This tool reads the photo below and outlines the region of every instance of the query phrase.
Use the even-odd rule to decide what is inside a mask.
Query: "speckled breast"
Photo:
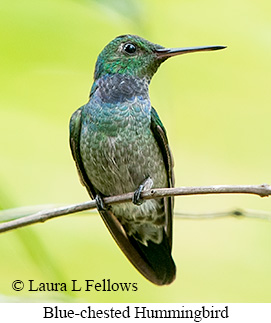
[[[104,195],[113,195],[133,191],[141,184],[143,180],[150,176],[154,183],[154,187],[162,187],[167,184],[166,173],[162,155],[150,129],[150,111],[151,107],[149,101],[135,97],[130,102],[120,103],[115,105],[110,103],[104,104],[101,108],[101,104],[94,97],[84,109],[83,114],[84,115],[81,133],[80,147],[83,162],[88,176],[95,187]]]

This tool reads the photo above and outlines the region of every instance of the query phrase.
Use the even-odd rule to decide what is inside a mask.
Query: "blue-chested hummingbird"
[[[70,145],[81,181],[86,188],[91,198],[96,199],[99,212],[108,229],[123,252],[140,273],[153,283],[159,285],[169,284],[175,279],[176,269],[171,253],[172,247],[172,231],[173,197],[147,200],[143,202],[140,195],[143,190],[154,188],[172,187],[174,183],[173,170],[173,161],[165,129],[156,111],[151,105],[149,94],[149,85],[151,80],[161,63],[173,56],[191,52],[217,50],[225,46],[217,46],[182,48],[167,48],[150,42],[138,36],[130,35],[123,35],[112,40],[102,51],[98,57],[96,64],[93,83],[88,103],[75,111],[70,120]],[[127,193],[134,192],[133,202],[104,206],[103,197]]]

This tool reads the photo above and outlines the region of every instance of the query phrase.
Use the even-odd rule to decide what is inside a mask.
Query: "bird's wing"
[[[161,151],[163,156],[164,161],[166,168],[168,180],[168,186],[173,188],[174,184],[174,179],[173,166],[174,166],[172,154],[169,145],[165,129],[155,109],[152,106],[151,115],[151,129]],[[165,203],[166,225],[165,231],[169,241],[170,249],[172,246],[172,219],[173,215],[174,197],[169,197],[164,199]]]
[[[80,146],[81,122],[81,117],[83,106],[74,112],[70,120],[70,146],[73,158],[76,164],[77,169],[81,183],[85,186],[91,198],[95,198],[96,192],[95,194],[95,190],[86,173],[84,167],[80,153]]]
[[[162,285],[166,283],[163,278],[157,276],[155,271],[142,252],[137,246],[132,244],[123,227],[118,220],[110,210],[110,208],[99,212],[109,231],[120,248],[125,255],[129,260],[137,269],[140,273],[153,283],[158,285]],[[88,192],[92,198],[95,198],[96,194],[101,194],[92,184],[86,173],[81,157],[80,152],[80,144],[81,122],[81,116],[83,107],[74,112],[70,121],[70,145],[73,157],[75,161],[76,165],[82,184],[87,188]]]

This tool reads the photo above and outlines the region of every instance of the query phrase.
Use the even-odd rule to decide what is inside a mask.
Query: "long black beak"
[[[156,49],[156,53],[159,58],[166,58],[178,55],[187,53],[191,53],[201,51],[208,51],[224,49],[227,47],[225,46],[204,46],[200,47],[196,47],[178,48],[168,48]]]

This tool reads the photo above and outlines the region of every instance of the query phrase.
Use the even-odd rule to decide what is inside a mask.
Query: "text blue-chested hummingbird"
[[[191,52],[217,50],[225,46],[216,46],[181,48],[167,48],[150,42],[138,36],[130,35],[123,35],[112,40],[102,51],[98,57],[96,64],[93,83],[88,103],[75,111],[70,120],[70,145],[81,181],[86,188],[91,198],[96,199],[99,212],[111,234],[125,255],[141,274],[154,284],[161,285],[169,284],[175,279],[176,269],[171,253],[172,247],[172,233],[173,197],[147,200],[143,202],[140,195],[143,190],[154,188],[173,187],[174,183],[173,170],[173,162],[165,129],[156,111],[151,105],[149,94],[149,85],[151,80],[161,63],[173,56]],[[134,197],[132,203],[116,204],[106,207],[103,202],[103,197],[122,194],[134,191]]]

